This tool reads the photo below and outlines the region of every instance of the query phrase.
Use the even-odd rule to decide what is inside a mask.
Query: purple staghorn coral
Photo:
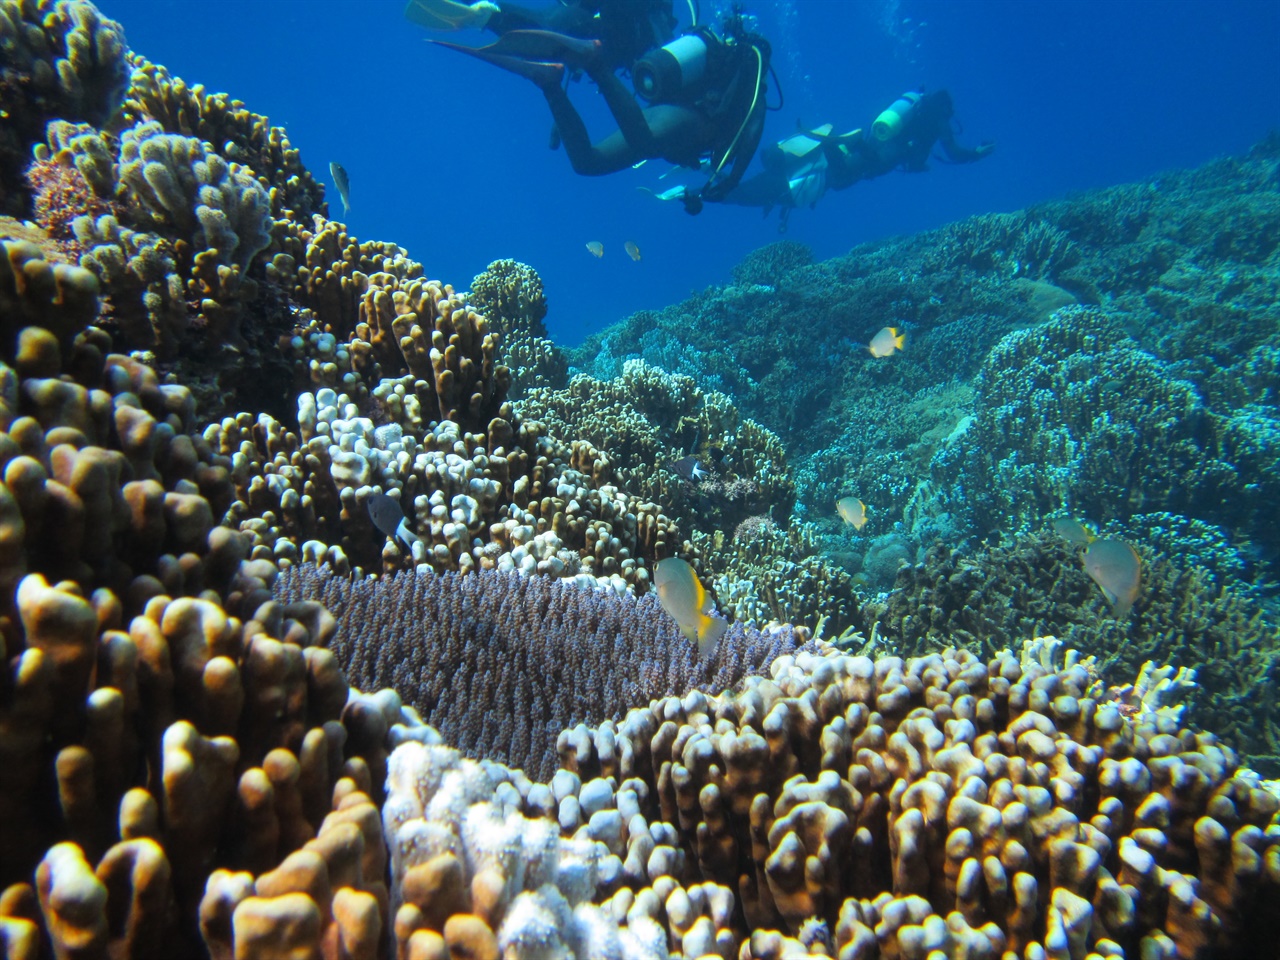
[[[273,587],[280,601],[319,600],[335,615],[339,625],[329,644],[353,685],[366,691],[392,687],[463,754],[523,768],[528,776],[546,782],[558,767],[557,734],[580,723],[595,725],[667,695],[681,695],[694,688],[717,693],[727,690],[747,676],[765,671],[773,660],[804,645],[808,635],[788,627],[764,632],[733,623],[707,663],[696,662],[693,648],[651,595],[638,599],[546,578],[487,571],[465,575],[404,573],[379,579],[355,580],[335,574],[329,568],[301,565],[284,570]]]

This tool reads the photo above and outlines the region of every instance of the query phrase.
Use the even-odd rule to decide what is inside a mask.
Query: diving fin
[[[408,0],[404,12],[405,18],[427,29],[449,31],[468,29],[483,29],[493,14],[499,12],[498,5],[487,0],[470,3],[455,2],[455,0]]]
[[[443,41],[431,40],[433,44],[457,51],[531,80],[542,87],[558,85],[564,77],[566,66],[562,63],[551,63],[528,59],[493,51],[499,44],[494,44],[487,47],[475,48]]]
[[[495,46],[502,46],[502,52],[522,56],[527,58],[551,61],[566,61],[584,64],[598,55],[601,48],[601,41],[592,39],[584,39],[553,31],[531,30],[511,30],[502,35]]]

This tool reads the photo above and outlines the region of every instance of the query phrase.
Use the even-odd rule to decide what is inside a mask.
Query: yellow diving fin
[[[404,11],[406,19],[427,29],[447,31],[484,28],[492,15],[499,11],[497,5],[486,0],[472,3],[463,3],[452,0],[408,0]]]

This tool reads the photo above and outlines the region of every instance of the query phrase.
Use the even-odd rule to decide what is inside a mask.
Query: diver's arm
[[[939,143],[947,160],[952,163],[961,164],[974,162],[988,155],[994,148],[994,142],[986,141],[973,148],[964,147],[958,143],[949,129],[939,138]]]

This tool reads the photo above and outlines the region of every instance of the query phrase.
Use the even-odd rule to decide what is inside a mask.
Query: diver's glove
[[[404,13],[407,19],[427,29],[449,31],[468,29],[484,29],[492,15],[499,12],[497,4],[486,0],[470,3],[455,2],[455,0],[408,0]]]
[[[696,216],[701,213],[704,205],[700,191],[686,189],[680,198],[687,214]]]

